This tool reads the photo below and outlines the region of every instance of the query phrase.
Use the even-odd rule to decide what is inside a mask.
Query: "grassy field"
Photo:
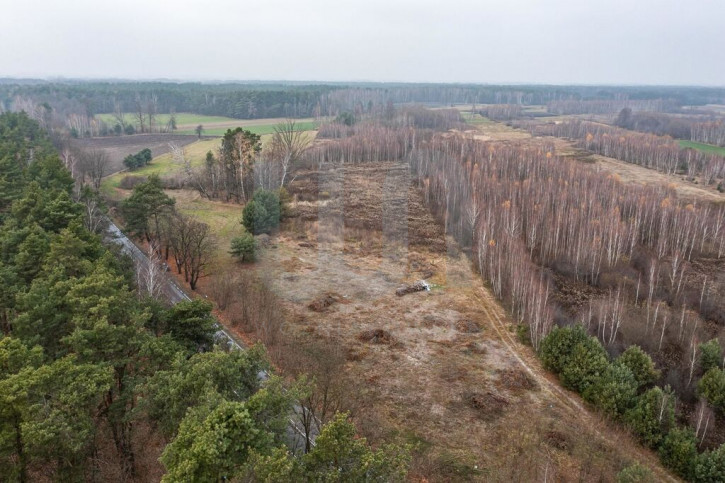
[[[204,198],[195,190],[185,189],[183,190],[166,190],[166,194],[176,200],[176,208],[181,212],[207,224],[211,227],[217,241],[217,256],[214,264],[232,263],[233,259],[228,253],[231,239],[242,234],[245,230],[240,223],[242,205],[217,201],[211,201]],[[152,174],[167,175],[180,171],[184,168],[174,161],[170,152],[154,158],[150,164],[145,167],[130,173],[125,171],[114,174],[105,178],[101,185],[101,192],[106,198],[118,201],[122,200],[129,196],[132,191],[120,189],[120,181],[127,176],[147,176]],[[185,147],[184,151],[192,166],[198,166],[202,164],[208,151],[216,151],[220,144],[220,139],[203,139],[195,142]]]
[[[216,272],[217,268],[236,262],[229,252],[232,238],[242,235],[246,231],[241,223],[242,205],[210,200],[202,197],[197,191],[185,189],[183,190],[166,190],[166,194],[176,200],[176,209],[182,213],[209,225],[216,241],[216,255],[213,262],[208,271],[210,273]]]
[[[274,128],[276,124],[260,124],[256,125],[240,125],[245,129],[259,135],[265,135],[274,133]],[[203,130],[203,135],[210,136],[223,136],[230,127],[225,126],[223,127],[211,127]],[[317,124],[312,121],[306,121],[302,122],[297,122],[296,125],[297,130],[308,131],[317,129]],[[183,129],[181,130],[173,131],[177,134],[196,134],[193,128],[188,130]]]
[[[460,114],[463,117],[464,121],[470,124],[477,125],[493,124],[495,122],[488,118],[476,113],[473,113],[469,111],[464,111]]]
[[[152,174],[167,175],[181,170],[183,167],[175,162],[171,153],[167,153],[153,159],[150,164],[142,168],[132,172],[133,175],[140,176],[147,176]],[[192,166],[199,166],[203,163],[208,151],[216,151],[220,145],[220,139],[203,139],[195,142],[184,147],[184,151]],[[104,178],[101,187],[101,191],[104,195],[113,199],[118,198],[117,191],[122,179],[131,173],[123,171]]]
[[[691,141],[684,140],[680,140],[679,143],[681,147],[686,148],[691,148],[710,154],[715,154],[721,156],[725,156],[725,147],[721,147],[702,143]]]
[[[191,113],[176,113],[176,121],[177,125],[181,125],[194,124],[194,125],[214,123],[232,123],[239,120],[221,116],[209,116]],[[112,113],[105,113],[96,115],[97,118],[111,125],[115,124],[116,121]],[[160,114],[156,116],[156,123],[159,125],[164,125],[168,123],[170,115],[168,114]],[[135,123],[135,119],[131,114],[127,113],[123,116],[127,123]]]
[[[211,116],[189,113],[176,113],[177,130],[173,134],[182,135],[197,135],[195,130],[198,125],[204,126],[203,134],[207,136],[223,136],[228,129],[233,129],[238,126],[260,135],[272,134],[275,126],[284,120],[279,118],[265,119],[236,119],[219,116]],[[308,131],[317,129],[317,123],[309,118],[297,120],[296,125],[299,130]],[[114,125],[116,122],[112,114],[106,113],[95,116],[110,125]],[[156,122],[157,126],[165,126],[169,120],[169,114],[158,114]],[[136,125],[135,120],[131,114],[124,114],[126,122]]]

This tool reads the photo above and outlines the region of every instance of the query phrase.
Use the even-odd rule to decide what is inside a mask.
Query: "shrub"
[[[626,413],[625,418],[629,427],[640,439],[646,445],[653,448],[657,447],[662,440],[663,436],[674,424],[674,409],[675,397],[669,388],[663,389],[656,387],[649,390],[637,398],[635,406]]]
[[[725,372],[717,367],[713,367],[705,373],[698,383],[698,393],[702,396],[712,405],[722,411],[725,411]]]
[[[540,352],[540,356],[545,368],[559,374],[568,363],[568,357],[572,352],[575,345],[585,340],[588,336],[585,330],[582,326],[577,326],[573,327],[556,327],[546,336],[542,342]]]
[[[598,340],[594,337],[590,337],[582,326],[578,325],[574,327],[556,328],[544,339],[540,352],[543,363],[546,368],[558,373],[563,385],[580,393],[584,393],[603,376],[609,365],[608,357],[606,352]]]
[[[638,384],[631,370],[626,366],[620,363],[615,363],[609,365],[603,375],[583,393],[583,397],[594,404],[601,410],[610,416],[617,418],[622,416],[626,410],[630,408],[635,400]]]
[[[247,203],[243,210],[242,217],[242,223],[250,234],[254,234],[269,233],[273,230],[278,227],[281,216],[280,198],[277,192],[260,189],[255,192],[252,200]]]
[[[694,474],[694,481],[706,483],[713,483],[725,481],[725,445],[722,445],[713,451],[707,451],[699,455],[695,463]]]
[[[576,390],[580,393],[584,393],[602,377],[609,367],[608,357],[606,352],[597,339],[593,337],[589,337],[586,341],[578,343],[574,348],[568,363],[560,374],[560,378],[565,387]]]
[[[717,339],[713,339],[700,345],[699,348],[701,352],[700,361],[700,365],[704,374],[714,367],[720,368],[723,358],[722,350]]]
[[[289,208],[289,204],[292,198],[288,191],[285,187],[281,187],[278,191],[279,202],[280,204],[281,218],[289,217],[290,213]]]
[[[627,367],[633,375],[639,387],[650,384],[659,378],[660,372],[656,370],[653,362],[649,355],[642,350],[639,346],[631,345],[618,357],[617,362]]]
[[[152,154],[150,150],[146,148],[134,155],[129,155],[123,160],[123,164],[130,170],[138,169],[139,168],[148,165],[152,159]]]
[[[125,190],[132,190],[136,186],[147,181],[149,179],[144,176],[124,176],[119,183],[119,187]]]
[[[698,454],[696,444],[695,433],[689,428],[674,428],[666,436],[659,451],[663,464],[684,478],[689,479],[693,473]]]
[[[637,463],[635,463],[620,471],[617,475],[617,483],[654,483],[656,480],[650,469]]]
[[[229,253],[238,258],[243,262],[248,261],[254,261],[256,254],[257,245],[253,235],[249,233],[244,233],[242,236],[233,238],[231,242],[231,249]]]

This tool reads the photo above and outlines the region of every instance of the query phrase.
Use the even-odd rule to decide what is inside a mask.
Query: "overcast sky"
[[[417,82],[669,84],[725,85],[725,0],[497,0],[359,0],[354,2],[317,0],[120,0],[1,0],[0,5],[0,77],[66,77],[222,80],[413,81]]]

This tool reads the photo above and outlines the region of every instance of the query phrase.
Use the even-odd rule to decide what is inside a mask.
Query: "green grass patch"
[[[105,178],[102,182],[100,191],[105,196],[114,198],[121,181],[125,176],[147,176],[154,174],[161,176],[175,173],[185,168],[173,159],[172,153],[167,153],[153,159],[147,166],[133,171],[127,171],[116,173]],[[203,139],[190,144],[184,147],[184,152],[192,167],[201,166],[205,160],[207,151],[216,152],[220,145],[220,139]]]
[[[725,156],[725,147],[716,146],[692,141],[684,140],[680,140],[679,143],[680,147],[685,148],[692,148],[709,154],[713,154],[721,156]]]
[[[469,111],[462,111],[461,115],[466,123],[470,124],[477,125],[493,124],[495,122],[488,118],[481,115],[477,113],[473,113]]]
[[[273,134],[276,124],[259,124],[261,125],[241,126],[244,129],[259,135],[264,135]],[[216,128],[204,129],[203,135],[208,136],[222,136],[226,133],[228,129],[233,129],[228,127],[221,128]],[[296,129],[300,131],[309,131],[317,129],[317,123],[310,121],[305,122],[296,122]],[[178,130],[173,133],[180,134],[194,135],[197,133],[193,130]]]
[[[177,125],[194,124],[194,125],[225,122],[231,123],[240,121],[236,119],[220,116],[209,116],[191,113],[176,113],[176,121]],[[105,122],[111,126],[115,125],[116,121],[115,117],[110,113],[96,114],[96,118]],[[167,124],[170,118],[170,114],[158,114],[156,117],[156,124],[162,126]],[[126,123],[136,124],[136,119],[130,112],[123,115]]]

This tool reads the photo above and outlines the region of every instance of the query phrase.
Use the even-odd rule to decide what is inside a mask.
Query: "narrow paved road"
[[[108,218],[107,240],[122,246],[122,251],[130,255],[139,267],[144,267],[151,263],[148,257]],[[162,292],[169,302],[176,304],[183,301],[188,301],[192,299],[164,272],[162,278]],[[288,443],[293,451],[297,452],[304,451],[305,445],[305,432],[297,421],[290,417],[287,432]],[[215,334],[215,342],[227,350],[244,350],[244,344],[238,341],[219,323],[214,323],[218,330]],[[314,447],[314,441],[317,435],[318,427],[313,427],[311,434],[311,443]],[[269,374],[265,371],[260,371],[258,378],[263,381],[269,379]],[[293,410],[296,414],[300,414],[303,408],[295,404]]]

